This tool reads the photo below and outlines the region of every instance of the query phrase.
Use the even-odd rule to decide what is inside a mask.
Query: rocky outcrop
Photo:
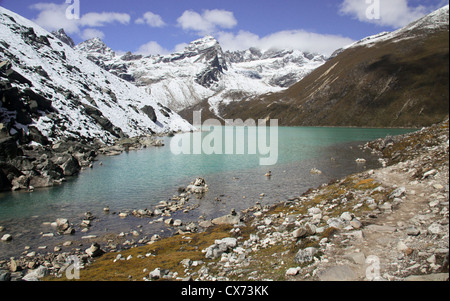
[[[189,185],[187,186],[186,191],[189,192],[199,195],[201,195],[207,192],[208,190],[208,186],[203,178],[197,178],[196,180]]]
[[[51,33],[61,41],[69,46],[73,48],[75,47],[75,44],[71,37],[68,36],[65,32],[63,28],[60,29],[56,31],[54,31]]]

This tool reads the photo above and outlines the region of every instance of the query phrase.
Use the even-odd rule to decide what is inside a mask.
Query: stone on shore
[[[1,241],[8,242],[12,240],[13,239],[12,235],[8,234],[4,234],[1,239]]]
[[[300,264],[310,262],[314,260],[314,255],[317,254],[318,250],[317,248],[313,247],[307,247],[309,248],[302,249],[298,251],[294,258],[294,260],[295,262]]]
[[[101,249],[99,244],[97,243],[93,243],[89,248],[85,250],[85,253],[91,257],[98,257],[104,254],[105,252]]]
[[[31,270],[22,278],[22,280],[27,281],[40,281],[41,278],[45,277],[48,273],[48,269],[44,266],[40,265],[37,269]]]
[[[237,213],[234,209],[232,209],[230,214],[220,217],[216,218],[211,221],[214,225],[232,225],[239,224],[241,221],[242,215],[241,213]]]
[[[349,265],[343,265],[341,266],[336,266],[326,269],[326,270],[319,273],[318,276],[321,281],[356,281],[358,278],[358,276]]]

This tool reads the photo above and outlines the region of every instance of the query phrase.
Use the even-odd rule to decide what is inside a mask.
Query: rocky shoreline
[[[363,147],[379,155],[384,167],[349,176],[308,191],[302,195],[271,206],[256,205],[240,212],[232,211],[229,215],[211,220],[200,219],[186,225],[170,216],[176,212],[196,209],[188,200],[207,187],[200,178],[192,183],[189,191],[180,188],[179,194],[170,202],[161,203],[151,210],[140,209],[124,213],[172,228],[175,235],[163,238],[156,234],[142,237],[131,233],[84,238],[82,245],[75,243],[71,251],[64,252],[59,248],[45,255],[27,254],[0,263],[0,280],[67,280],[67,272],[74,262],[69,260],[74,255],[80,260],[80,280],[199,280],[203,281],[230,280],[332,281],[339,280],[355,281],[374,280],[402,281],[407,280],[448,280],[449,210],[449,125],[447,121],[415,133],[368,142]]]
[[[47,138],[41,135],[39,131],[33,132],[33,127],[29,129],[30,133],[27,135],[22,134],[14,137],[8,135],[0,123],[0,191],[33,191],[34,189],[51,187],[61,185],[69,177],[76,176],[83,168],[93,168],[93,163],[99,155],[113,156],[118,155],[125,151],[134,150],[154,146],[163,146],[162,140],[158,139],[161,136],[149,135],[131,138],[126,138],[118,139],[114,145],[107,145],[99,141],[85,142],[76,141],[75,139],[62,139],[53,143],[49,142]]]

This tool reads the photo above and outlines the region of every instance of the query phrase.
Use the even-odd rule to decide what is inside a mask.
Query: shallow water
[[[403,134],[412,130],[397,129],[319,128],[280,127],[278,131],[278,163],[273,166],[259,166],[260,155],[176,155],[171,152],[170,143],[172,138],[164,138],[165,146],[129,152],[115,157],[99,157],[93,169],[86,169],[78,176],[55,188],[38,190],[32,193],[18,192],[0,194],[0,225],[6,228],[5,233],[13,234],[14,240],[9,243],[0,243],[0,258],[18,255],[27,244],[33,250],[44,245],[49,248],[59,242],[78,239],[83,235],[98,235],[138,229],[148,236],[161,231],[168,233],[173,230],[160,225],[148,225],[148,220],[130,216],[121,220],[116,213],[121,211],[145,208],[151,208],[163,200],[168,200],[177,193],[178,187],[185,187],[198,176],[204,177],[210,189],[202,200],[191,199],[188,204],[200,204],[199,208],[188,213],[176,213],[172,218],[179,218],[185,221],[194,221],[201,215],[209,219],[229,213],[231,208],[241,210],[253,206],[257,201],[263,204],[272,204],[290,197],[300,195],[308,189],[341,177],[368,169],[379,167],[378,158],[360,150],[358,146],[365,142],[389,135]],[[42,223],[52,222],[59,218],[68,218],[74,225],[78,225],[86,211],[92,212],[96,218],[89,232],[81,233],[78,227],[75,236],[58,236],[52,227]],[[313,167],[322,171],[322,175],[313,175],[309,172]],[[364,164],[356,164],[355,158],[364,158],[368,161]],[[55,237],[42,237],[42,233],[55,233]],[[111,214],[104,214],[103,209],[107,205],[111,210]],[[272,170],[272,177],[267,179],[264,175],[268,170]],[[202,133],[202,138],[206,137],[209,133]],[[264,198],[260,198],[260,193],[264,193]],[[224,129],[225,133],[231,129]]]

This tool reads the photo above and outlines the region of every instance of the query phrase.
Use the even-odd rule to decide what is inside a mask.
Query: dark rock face
[[[134,55],[130,52],[128,52],[120,58],[123,59],[121,60],[128,61],[138,60],[140,59],[144,56],[140,55]]]
[[[92,118],[104,129],[109,132],[113,135],[118,138],[121,138],[126,137],[122,130],[116,127],[112,124],[110,120],[104,117],[101,111],[94,107],[86,104],[82,104],[85,110],[86,114],[90,116]]]
[[[154,108],[150,106],[145,106],[140,110],[143,112],[154,122],[158,121],[157,120],[157,117]]]
[[[97,150],[101,145],[89,145],[76,141],[62,140],[52,145],[42,145],[22,144],[18,145],[14,137],[0,138],[0,190],[31,190],[37,188],[50,187],[61,184],[66,177],[78,175],[82,168],[90,166],[92,162],[97,155]]]
[[[209,67],[206,69],[201,73],[197,75],[196,82],[201,85],[205,87],[210,88],[212,85],[220,80],[220,77],[227,68],[226,64],[221,64],[223,63],[219,58],[216,54]]]
[[[18,156],[18,148],[15,140],[11,137],[6,137],[8,138],[4,138],[0,139],[0,160],[4,160],[13,159]]]
[[[59,39],[59,40],[73,48],[75,47],[75,44],[73,40],[65,33],[64,29],[60,29],[57,31],[53,31],[52,34]]]
[[[61,165],[61,169],[62,169],[65,176],[72,176],[77,174],[81,169],[81,167],[77,159],[73,156],[69,156],[68,160],[64,163]]]

